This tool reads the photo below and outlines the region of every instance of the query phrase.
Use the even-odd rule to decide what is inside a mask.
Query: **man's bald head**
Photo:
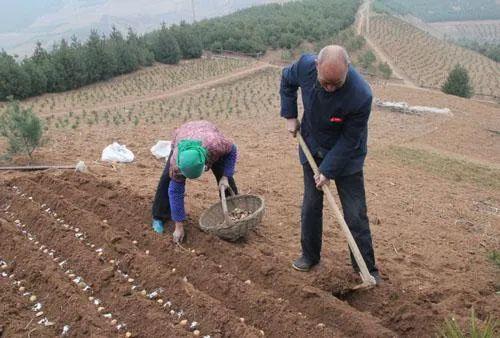
[[[349,63],[349,58],[347,52],[343,47],[336,45],[330,45],[323,48],[318,55],[316,62],[318,76],[318,80],[326,91],[332,92],[343,86],[346,79]]]

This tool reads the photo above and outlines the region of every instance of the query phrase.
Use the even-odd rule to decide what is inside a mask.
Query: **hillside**
[[[462,39],[472,41],[479,43],[500,43],[500,20],[484,20],[480,21],[459,21],[437,22],[429,24],[433,29],[439,31],[445,39],[460,40]]]
[[[488,316],[499,318],[498,297],[498,245],[499,237],[500,177],[498,143],[500,124],[498,106],[446,95],[442,93],[372,81],[373,95],[383,100],[450,108],[451,115],[403,114],[373,107],[369,125],[369,151],[364,171],[368,209],[377,260],[384,282],[371,290],[348,292],[360,280],[352,271],[346,242],[334,218],[325,208],[322,262],[308,274],[293,271],[290,264],[300,251],[300,215],[303,186],[302,167],[298,158],[296,140],[289,136],[279,115],[279,94],[280,68],[244,60],[211,59],[183,61],[178,65],[159,65],[69,92],[41,96],[21,102],[44,118],[45,142],[34,154],[35,164],[73,164],[82,159],[88,165],[88,174],[50,170],[36,173],[9,171],[0,174],[0,311],[4,336],[60,336],[64,329],[74,336],[131,337],[312,337],[428,337],[436,335],[446,319],[454,318],[460,327],[466,327],[473,306],[480,326]],[[149,149],[159,140],[170,140],[172,131],[187,120],[208,119],[237,144],[239,153],[235,178],[241,193],[263,196],[266,204],[265,215],[260,225],[241,242],[229,243],[198,229],[198,220],[203,211],[219,200],[217,187],[210,172],[186,184],[187,235],[182,247],[174,244],[169,231],[160,236],[151,230],[151,201],[166,161],[154,158]],[[125,145],[137,156],[131,164],[99,162],[103,148],[115,141]],[[23,166],[28,159],[18,154],[9,162]],[[0,139],[0,154],[5,152],[4,140]],[[41,311],[41,319],[32,320]]]
[[[451,68],[457,63],[462,64],[468,70],[476,94],[496,97],[500,97],[500,66],[494,61],[472,51],[438,39],[408,23],[392,16],[386,15],[376,15],[370,18],[370,27],[369,36],[395,64],[399,68],[419,86],[439,89],[444,82]]]
[[[392,14],[405,15],[409,14],[418,17],[423,20],[428,22],[449,21],[477,20],[500,19],[500,4],[495,0],[401,0],[374,0],[374,10],[384,12],[388,12]]]

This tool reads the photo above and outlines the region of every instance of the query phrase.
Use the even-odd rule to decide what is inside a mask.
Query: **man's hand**
[[[228,179],[226,176],[222,176],[220,180],[219,181],[219,189],[224,188],[224,190],[228,189],[229,188],[229,184]]]
[[[328,186],[330,183],[330,179],[329,179],[322,174],[317,174],[319,175],[314,175],[316,186],[317,189],[321,190],[324,185]]]
[[[184,227],[183,222],[175,222],[175,230],[173,234],[173,239],[174,243],[181,244],[184,238]]]
[[[286,125],[288,132],[289,132],[294,136],[292,137],[296,137],[297,133],[299,129],[299,123],[297,119],[296,118],[286,119]]]

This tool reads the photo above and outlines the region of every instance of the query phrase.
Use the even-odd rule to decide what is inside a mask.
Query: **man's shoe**
[[[313,263],[303,256],[301,256],[292,263],[292,267],[296,270],[304,272],[308,272],[313,266],[317,264],[318,263]]]
[[[374,271],[376,272],[372,272],[371,274],[374,278],[377,286],[381,285],[383,282],[383,280],[380,275],[378,271]]]
[[[152,223],[152,227],[155,232],[159,234],[162,234],[164,231],[164,223],[162,220],[158,219],[153,219]]]

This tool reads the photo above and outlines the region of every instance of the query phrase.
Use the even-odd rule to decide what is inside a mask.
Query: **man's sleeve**
[[[283,69],[282,74],[280,87],[281,107],[281,116],[288,119],[293,118],[297,118],[298,114],[297,103],[297,91],[299,87],[299,73],[300,59],[289,66],[288,66]]]
[[[357,112],[351,115],[345,120],[341,136],[332,149],[327,153],[320,166],[320,172],[329,179],[335,179],[342,171],[351,157],[353,156],[355,151],[360,147],[361,139],[367,128],[369,116],[371,111],[372,97],[371,95],[362,105]]]

